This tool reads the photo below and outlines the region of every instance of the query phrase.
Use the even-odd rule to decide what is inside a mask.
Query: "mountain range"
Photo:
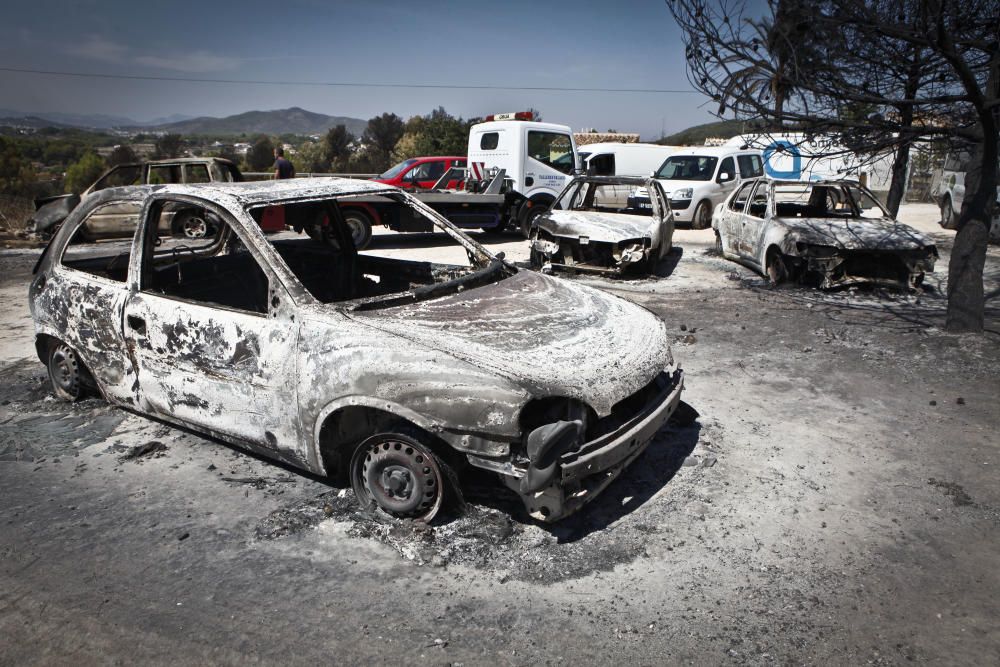
[[[351,117],[335,116],[312,112],[296,107],[267,111],[251,111],[220,118],[207,116],[195,117],[178,114],[149,120],[144,122],[125,117],[101,114],[79,114],[55,112],[24,112],[0,108],[0,125],[16,125],[28,127],[71,127],[102,130],[115,128],[142,131],[162,131],[187,135],[198,134],[224,135],[257,134],[296,134],[311,135],[324,133],[330,128],[343,123],[354,136],[360,136],[367,124],[366,120]]]

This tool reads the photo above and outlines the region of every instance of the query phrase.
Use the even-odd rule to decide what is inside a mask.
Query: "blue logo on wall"
[[[768,176],[778,179],[790,179],[795,180],[801,178],[801,155],[797,147],[787,140],[776,140],[763,150],[764,169]],[[771,158],[776,152],[783,156],[788,155],[792,156],[792,168],[786,171],[775,169],[771,163]]]

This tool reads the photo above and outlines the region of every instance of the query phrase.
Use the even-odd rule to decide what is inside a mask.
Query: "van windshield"
[[[664,162],[656,173],[654,178],[666,180],[707,181],[711,180],[714,174],[718,158],[706,156],[671,156]]]

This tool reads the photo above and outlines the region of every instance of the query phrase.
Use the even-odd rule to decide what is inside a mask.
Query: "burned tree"
[[[750,17],[745,3],[701,0],[667,0],[668,7],[684,33],[689,81],[718,104],[717,115],[772,124],[810,135],[829,134],[854,151],[871,154],[892,150],[895,154],[889,200],[894,213],[904,188],[910,146],[917,140],[937,140],[974,149],[973,166],[967,176],[967,195],[961,212],[949,270],[947,329],[954,331],[982,331],[984,316],[983,271],[990,221],[996,206],[998,174],[998,130],[1000,126],[1000,4],[995,0],[770,0],[762,16]]]

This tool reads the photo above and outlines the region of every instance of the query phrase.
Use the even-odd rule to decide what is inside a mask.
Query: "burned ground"
[[[685,397],[702,415],[694,426],[664,433],[620,479],[580,514],[550,527],[530,522],[505,500],[490,500],[484,477],[467,483],[470,513],[423,527],[374,521],[357,513],[350,493],[223,445],[105,405],[94,398],[70,406],[47,397],[44,368],[33,356],[29,327],[0,337],[0,443],[30,443],[0,462],[0,633],[0,662],[251,662],[382,661],[480,664],[597,663],[899,663],[911,660],[971,664],[1000,660],[1000,577],[996,569],[1000,501],[997,440],[1000,356],[1000,314],[991,299],[986,336],[954,336],[943,332],[944,300],[938,281],[917,295],[860,290],[823,293],[797,288],[770,290],[751,272],[706,252],[712,245],[708,232],[682,232],[676,241],[684,255],[664,280],[614,281],[609,288],[663,317],[688,377]],[[28,274],[34,255],[0,255],[0,289],[6,323],[23,325]],[[997,288],[1000,255],[995,247],[988,256],[988,292]],[[949,234],[939,235],[947,258]]]

